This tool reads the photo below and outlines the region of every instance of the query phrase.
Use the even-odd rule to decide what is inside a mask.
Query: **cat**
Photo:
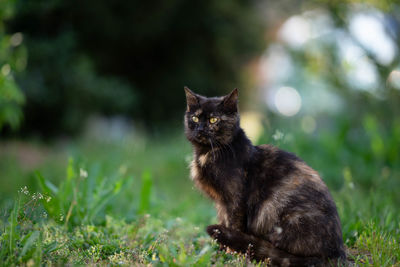
[[[340,264],[346,257],[342,237],[341,225],[335,204],[326,186],[316,171],[296,156],[271,145],[253,146],[241,127],[238,106],[238,89],[233,90],[229,95],[221,97],[207,97],[196,94],[185,86],[187,108],[184,116],[185,134],[193,146],[194,158],[190,167],[191,177],[197,187],[215,202],[219,224],[207,226],[207,233],[224,248],[248,255],[251,260],[268,261],[273,265],[284,266],[325,266],[329,263]]]

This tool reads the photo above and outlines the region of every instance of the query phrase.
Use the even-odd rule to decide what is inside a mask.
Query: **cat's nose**
[[[197,130],[197,137],[200,137],[205,135],[205,131],[203,127],[199,127]]]

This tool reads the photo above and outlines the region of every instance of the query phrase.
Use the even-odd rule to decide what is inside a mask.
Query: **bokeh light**
[[[295,115],[300,111],[302,102],[301,97],[297,90],[291,87],[280,87],[275,94],[274,101],[276,108],[278,112],[285,116],[293,116]]]
[[[301,127],[304,132],[309,133],[313,133],[316,129],[316,124],[317,126],[315,119],[311,116],[304,116],[301,121]]]
[[[242,112],[240,118],[241,116],[241,127],[245,130],[246,134],[252,142],[256,142],[260,138],[263,133],[263,128],[262,121],[264,117],[264,115],[260,113],[248,111],[249,112]]]
[[[388,85],[389,85],[396,89],[400,90],[400,70],[393,70],[390,74],[387,81]]]
[[[388,34],[384,26],[384,18],[382,13],[375,10],[371,10],[367,12],[360,12],[352,14],[349,27],[350,31],[362,46],[364,47],[374,55],[379,63],[386,65],[390,64],[393,60],[396,55],[397,51],[396,46],[392,39]]]

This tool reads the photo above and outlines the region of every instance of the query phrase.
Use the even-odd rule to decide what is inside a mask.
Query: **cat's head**
[[[238,102],[238,90],[234,89],[230,94],[220,97],[206,97],[196,94],[186,87],[185,89],[187,104],[187,109],[185,115],[185,133],[188,140],[195,144],[207,146],[216,145],[218,146],[230,143],[239,128],[239,116],[237,104]]]

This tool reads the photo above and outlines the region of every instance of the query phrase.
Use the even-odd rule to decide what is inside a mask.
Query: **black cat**
[[[185,131],[187,139],[192,143],[194,151],[194,159],[191,165],[191,176],[197,187],[205,193],[215,202],[219,224],[207,226],[207,233],[222,246],[240,253],[247,253],[251,258],[259,261],[268,260],[272,265],[291,266],[307,266],[318,265],[325,266],[328,262],[338,264],[344,262],[345,256],[340,222],[335,204],[326,186],[317,173],[303,161],[294,155],[270,145],[253,146],[241,128],[237,105],[238,93],[237,88],[227,96],[207,98],[194,93],[185,87],[187,106],[185,117]]]

